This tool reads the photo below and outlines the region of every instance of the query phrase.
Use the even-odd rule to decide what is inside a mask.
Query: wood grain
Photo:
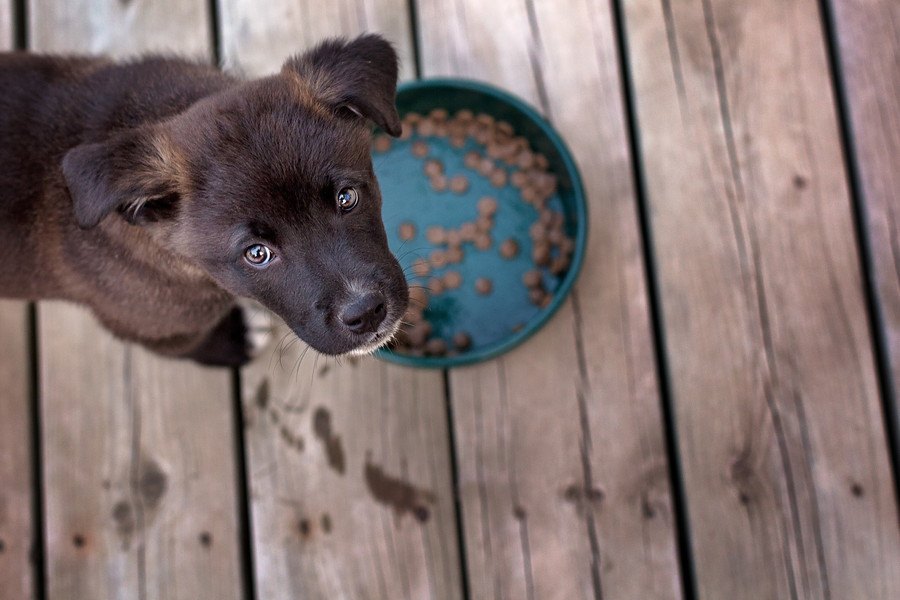
[[[440,372],[410,370],[368,359],[338,365],[332,360],[318,359],[281,324],[278,334],[284,344],[243,372],[245,411],[259,597],[344,598],[460,598],[461,588],[443,378]],[[402,77],[413,77],[412,46],[406,0],[270,2],[262,12],[254,2],[230,0],[221,3],[223,57],[226,64],[252,76],[276,71],[284,59],[332,35],[353,35],[366,31],[382,32],[399,49]],[[413,500],[390,504],[407,492]]]
[[[900,535],[861,283],[849,199],[818,5],[814,0],[731,2],[726,0],[636,1],[625,3],[626,28],[665,333],[699,594],[703,598],[900,598]]]
[[[894,396],[895,433],[900,431],[900,406],[895,395],[900,391],[900,240],[900,168],[900,31],[900,3],[892,0],[831,0],[834,28],[844,87],[843,92],[851,125],[853,157],[858,172],[865,227],[875,283]]]
[[[35,571],[32,559],[37,538],[33,512],[34,501],[33,488],[31,397],[27,305],[23,302],[0,300],[0,337],[4,353],[0,361],[0,464],[0,598],[7,600],[27,600],[35,597]]]
[[[512,353],[484,365],[453,371],[451,387],[468,568],[472,598],[676,598],[681,596],[670,492],[635,201],[610,6],[586,0],[547,1],[501,0],[494,2],[421,0],[418,5],[423,75],[472,77],[509,89],[537,106],[563,134],[581,167],[590,204],[590,236],[585,267],[573,296],[542,332]]]
[[[49,599],[160,598],[238,598],[242,597],[231,384],[227,370],[204,369],[187,362],[169,361],[113,339],[80,307],[46,302],[38,308],[45,506],[47,525],[47,594]],[[29,3],[30,37],[35,50],[67,52],[109,52],[119,56],[149,50],[180,50],[190,55],[210,57],[210,33],[206,2],[141,2],[83,1],[62,3],[36,0]]]

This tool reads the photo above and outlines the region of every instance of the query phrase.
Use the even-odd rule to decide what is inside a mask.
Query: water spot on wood
[[[259,409],[264,410],[267,408],[270,396],[269,385],[269,380],[264,378],[258,386],[254,396],[254,400],[255,404]]]
[[[73,545],[77,548],[83,548],[86,544],[86,539],[81,533],[77,533],[73,535],[72,541]]]
[[[200,544],[205,548],[209,548],[212,544],[212,536],[208,531],[204,531],[199,534],[198,539]]]
[[[320,368],[318,372],[318,377],[324,377],[330,370],[331,366],[327,364],[323,364]]]
[[[345,458],[340,437],[335,434],[332,427],[331,416],[327,409],[320,407],[316,409],[313,418],[313,430],[315,435],[324,445],[329,466],[335,471],[341,474],[345,473]]]
[[[153,459],[145,459],[141,465],[138,485],[138,489],[145,505],[149,509],[153,509],[159,504],[167,489],[167,477],[158,464]]]
[[[106,490],[110,490],[111,488],[111,481],[108,479],[104,479],[101,484],[102,485],[102,489]]]
[[[864,489],[862,485],[857,482],[852,482],[850,490],[854,497],[862,497],[864,494]]]
[[[652,504],[650,499],[646,494],[642,496],[641,507],[642,515],[644,519],[649,520],[653,519],[656,515],[656,511]]]
[[[112,517],[119,535],[124,538],[126,545],[135,529],[136,523],[134,513],[131,504],[123,500],[118,502],[113,506]]]
[[[520,505],[516,505],[513,510],[513,515],[517,520],[522,521],[527,518],[527,513],[524,508]]]
[[[285,425],[282,425],[279,430],[281,439],[290,447],[301,453],[305,447],[305,442],[302,436],[293,432],[290,428]]]
[[[321,520],[321,526],[325,534],[329,534],[332,529],[332,524],[330,516],[327,513],[322,515]]]
[[[299,521],[298,528],[300,534],[304,537],[308,537],[311,532],[311,525],[309,519],[304,518]]]
[[[434,504],[435,498],[432,492],[416,487],[402,479],[390,476],[380,467],[371,463],[367,456],[364,474],[368,490],[375,500],[382,504],[392,507],[399,518],[405,513],[409,513],[420,522],[426,522],[430,517],[429,505]]]
[[[5,550],[5,543],[3,539],[1,537],[0,540],[0,553],[3,553]]]
[[[565,488],[562,494],[564,499],[574,505],[580,513],[588,509],[596,510],[599,509],[605,497],[604,492],[597,486],[587,488],[583,485],[577,484],[571,484]]]
[[[751,498],[749,494],[741,490],[738,495],[738,499],[741,505],[746,506],[750,505]]]
[[[793,179],[793,184],[796,189],[801,190],[805,189],[808,183],[806,178],[800,174],[796,174]]]

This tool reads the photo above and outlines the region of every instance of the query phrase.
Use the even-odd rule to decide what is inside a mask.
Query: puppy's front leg
[[[268,311],[260,306],[242,303],[232,308],[206,336],[198,347],[182,355],[203,364],[214,366],[227,366],[231,367],[242,366],[260,354],[270,341],[272,324]]]

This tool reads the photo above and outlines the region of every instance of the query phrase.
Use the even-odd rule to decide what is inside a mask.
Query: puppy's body
[[[102,323],[120,337],[142,343],[155,351],[216,364],[239,364],[247,360],[243,324],[235,310],[235,295],[255,298],[281,315],[296,330],[319,327],[310,334],[326,352],[333,352],[328,335],[343,338],[341,352],[382,340],[384,331],[347,332],[341,307],[352,301],[345,286],[334,283],[353,276],[309,267],[330,253],[323,239],[316,251],[305,238],[339,238],[378,280],[368,278],[371,292],[385,297],[392,319],[407,303],[397,281],[399,268],[387,249],[381,220],[354,214],[334,219],[331,205],[323,216],[316,195],[335,194],[327,152],[304,137],[347,139],[357,151],[336,153],[331,160],[352,172],[367,171],[366,188],[380,209],[380,195],[360,150],[363,121],[324,100],[329,90],[307,85],[292,71],[255,82],[241,82],[209,67],[175,59],[150,57],[121,65],[100,59],[0,54],[0,252],[0,297],[69,300],[89,305]],[[279,249],[278,272],[267,275],[243,262],[243,246],[259,240]],[[378,121],[383,116],[351,106],[352,113]],[[372,230],[351,243],[352,231],[368,227]],[[297,69],[321,66],[310,59]],[[326,81],[327,70],[310,73]],[[370,35],[362,41],[385,43]]]
[[[72,204],[60,166],[66,152],[80,143],[102,140],[112,131],[137,127],[179,114],[199,99],[237,83],[214,69],[173,59],[147,58],[134,63],[117,64],[97,59],[8,54],[0,57],[0,136],[4,143],[0,147],[0,251],[10,260],[0,261],[0,296],[33,299],[63,299],[90,305],[100,321],[122,338],[142,342],[164,353],[178,354],[196,345],[198,333],[208,331],[233,308],[234,298],[184,258],[164,251],[143,228],[133,226],[123,219],[105,219],[96,228],[81,229],[72,217]]]

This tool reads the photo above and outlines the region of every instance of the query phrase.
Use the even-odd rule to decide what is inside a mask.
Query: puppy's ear
[[[164,132],[157,125],[118,132],[102,142],[82,144],[68,151],[62,161],[62,170],[73,201],[75,219],[79,226],[85,229],[93,227],[114,210],[118,210],[131,224],[143,224],[171,217],[177,208],[179,166],[175,151]]]
[[[401,124],[395,104],[398,73],[398,58],[392,46],[381,36],[369,34],[358,37],[351,41],[340,39],[328,40],[311,50],[286,61],[282,69],[284,73],[298,77],[301,84],[319,101],[325,104],[337,113],[345,113],[370,120],[394,137],[401,135]]]

